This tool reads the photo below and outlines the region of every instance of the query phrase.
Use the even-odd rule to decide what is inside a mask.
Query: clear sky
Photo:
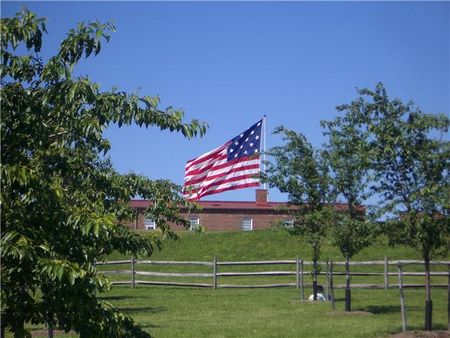
[[[413,101],[425,112],[450,114],[450,2],[41,2],[1,1],[2,17],[14,15],[24,5],[41,16],[47,17],[48,35],[44,37],[43,58],[53,55],[67,31],[81,21],[114,21],[117,30],[98,56],[81,62],[76,70],[77,74],[88,76],[105,90],[116,88],[145,95],[160,95],[162,108],[169,106],[184,109],[187,119],[197,118],[209,123],[210,127],[205,137],[188,141],[180,135],[149,129],[111,127],[105,133],[112,143],[111,158],[118,172],[134,171],[154,179],[166,178],[182,185],[185,162],[224,143],[267,114],[268,148],[280,144],[280,140],[269,133],[280,124],[304,134],[316,147],[324,142],[319,120],[335,118],[337,105],[348,103],[357,96],[354,88],[373,87],[380,81],[384,83],[390,96]],[[205,200],[254,200],[254,188],[211,195]],[[270,191],[270,201],[283,201],[287,198],[275,189]]]

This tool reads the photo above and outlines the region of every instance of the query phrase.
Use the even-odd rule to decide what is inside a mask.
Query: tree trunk
[[[50,315],[47,322],[48,326],[48,338],[53,338],[54,336],[54,328],[53,317],[54,316]]]
[[[316,301],[317,299],[317,260],[318,259],[314,258],[313,263],[313,300]]]
[[[14,338],[25,338],[26,336],[26,332],[24,326],[24,322],[20,322],[22,323],[17,323],[13,329],[14,329]]]
[[[425,311],[425,330],[427,331],[431,331],[432,329],[432,305],[430,281],[430,259],[428,254],[426,254],[424,259],[425,263],[425,290],[426,294]]]
[[[346,277],[345,296],[345,311],[351,311],[351,299],[350,280],[350,275],[349,262],[349,258],[350,257],[346,256],[346,261],[345,265],[346,271]]]

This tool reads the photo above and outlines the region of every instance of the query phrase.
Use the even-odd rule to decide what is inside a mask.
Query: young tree
[[[346,261],[346,294],[345,311],[351,311],[351,300],[349,262],[353,256],[364,248],[370,245],[374,232],[373,223],[368,220],[363,204],[366,200],[369,180],[369,163],[367,143],[367,132],[359,122],[351,116],[343,116],[331,121],[322,121],[321,126],[326,129],[324,134],[328,137],[328,142],[325,146],[323,153],[329,164],[331,169],[332,183],[335,194],[346,207],[336,214],[332,226],[331,239],[333,244],[339,248]]]
[[[184,203],[178,186],[163,180],[157,182],[136,174],[119,175],[105,156],[110,148],[109,141],[102,136],[108,124],[150,126],[181,132],[186,138],[205,133],[206,125],[195,120],[189,123],[183,122],[183,113],[170,108],[165,111],[158,110],[158,98],[140,97],[117,91],[100,91],[100,86],[86,77],[73,77],[73,71],[80,59],[100,52],[103,40],[107,41],[114,28],[111,24],[92,23],[79,25],[68,33],[57,54],[45,63],[39,55],[46,21],[25,9],[15,17],[1,19],[1,200],[2,207],[1,234],[2,287],[1,291],[2,331],[7,327],[18,337],[30,336],[24,327],[25,323],[48,323],[49,327],[58,327],[64,330],[75,330],[83,337],[149,337],[140,327],[113,307],[98,300],[95,294],[108,290],[110,282],[96,272],[95,261],[102,260],[114,250],[135,255],[152,253],[154,243],[151,239],[130,231],[121,223],[133,215],[127,204],[134,195],[153,200],[152,217],[167,231],[169,222],[188,225],[178,212],[178,206]]]
[[[359,90],[359,97],[349,105],[341,107],[350,117],[358,120],[368,132],[367,138],[368,152],[374,174],[372,190],[381,196],[380,209],[387,218],[387,231],[395,243],[400,241],[420,250],[424,260],[425,270],[426,300],[425,329],[432,330],[432,305],[430,283],[430,260],[435,252],[445,246],[449,238],[450,226],[448,215],[450,202],[449,192],[450,180],[450,142],[445,137],[450,125],[450,118],[443,114],[426,114],[414,106],[412,102],[405,104],[399,99],[390,100],[383,85],[379,83],[374,91],[367,89]]]
[[[282,146],[272,148],[267,154],[274,158],[274,163],[268,162],[266,172],[263,178],[272,187],[277,187],[280,191],[288,194],[290,206],[289,211],[294,218],[293,227],[287,229],[291,234],[300,236],[312,249],[312,255],[314,267],[313,280],[313,288],[314,300],[317,300],[317,262],[319,258],[321,245],[326,235],[326,230],[333,217],[333,205],[329,203],[333,201],[330,186],[330,179],[327,166],[320,152],[314,150],[312,146],[303,135],[287,129],[282,126],[275,129],[274,134],[281,134],[286,144]]]

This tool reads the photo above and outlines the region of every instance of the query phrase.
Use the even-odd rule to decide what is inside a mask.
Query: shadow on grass
[[[124,307],[117,308],[125,314],[129,314],[130,315],[138,313],[144,312],[148,314],[154,314],[164,312],[168,311],[167,310],[167,309],[163,307],[134,307],[132,308]]]
[[[150,323],[141,323],[139,324],[142,329],[146,330],[154,328],[161,328],[161,326]],[[151,331],[150,332],[151,334]]]
[[[424,325],[411,325],[409,324],[407,328],[409,332],[410,331],[419,331],[428,332],[432,335],[433,331],[445,331],[445,335],[446,333],[448,335],[440,336],[442,335],[431,336],[430,334],[430,337],[438,337],[436,338],[443,337],[441,338],[446,337],[446,338],[450,337],[448,334],[446,325],[440,323],[436,324],[433,323],[431,331],[424,331]],[[422,336],[419,337],[428,337],[424,335]]]
[[[113,301],[120,300],[124,300],[134,298],[142,298],[142,296],[138,295],[133,295],[115,296],[108,296],[104,295],[106,296],[99,296],[98,299],[100,300]]]
[[[364,311],[369,312],[375,314],[379,314],[396,313],[400,313],[401,310],[400,305],[368,305],[370,306],[358,308],[357,310],[360,311]]]

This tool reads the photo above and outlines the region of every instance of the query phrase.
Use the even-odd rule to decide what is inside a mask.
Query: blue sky
[[[76,70],[77,74],[87,75],[105,90],[116,88],[145,95],[160,95],[162,108],[169,106],[184,109],[187,119],[197,118],[210,124],[206,137],[191,140],[152,128],[148,129],[111,127],[105,132],[112,144],[111,156],[115,168],[123,173],[133,171],[155,179],[164,177],[182,185],[185,162],[224,143],[267,114],[267,147],[279,145],[281,140],[269,134],[279,124],[304,134],[316,147],[324,142],[319,120],[335,118],[337,105],[348,103],[356,97],[355,87],[374,88],[377,82],[384,82],[390,96],[414,101],[423,111],[450,114],[450,2],[116,2],[11,2],[1,1],[2,17],[14,15],[24,5],[41,16],[47,17],[48,35],[44,37],[43,58],[53,55],[67,31],[81,21],[114,21],[117,30],[98,56],[81,62]],[[254,188],[211,195],[207,200],[254,200]],[[275,188],[269,193],[272,201],[287,200]]]

